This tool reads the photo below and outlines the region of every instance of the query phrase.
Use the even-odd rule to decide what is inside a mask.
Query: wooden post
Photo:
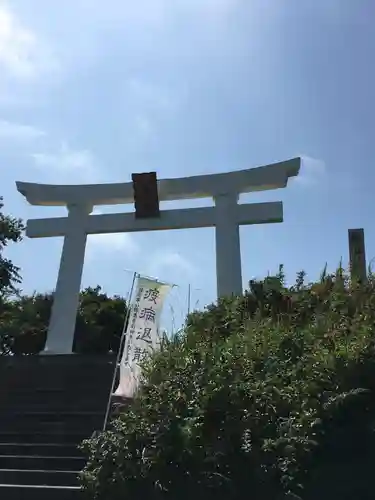
[[[351,278],[352,282],[358,282],[364,284],[367,280],[367,275],[366,260],[365,251],[364,228],[358,229],[348,229],[349,247],[350,269],[351,274]]]

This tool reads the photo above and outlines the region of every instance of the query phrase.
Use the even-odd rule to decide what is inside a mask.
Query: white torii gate
[[[133,183],[78,185],[47,185],[32,183],[16,182],[18,191],[33,205],[54,206],[67,206],[69,216],[40,219],[27,220],[26,235],[31,238],[64,237],[64,241],[45,350],[46,354],[71,354],[72,350],[87,236],[93,234],[162,230],[189,228],[215,227],[216,245],[217,295],[222,296],[243,293],[242,280],[239,225],[283,222],[283,202],[272,202],[248,204],[238,204],[239,194],[287,187],[288,178],[298,175],[301,162],[300,158],[261,167],[231,172],[161,180],[157,181],[159,201],[204,198],[214,198],[214,207],[178,209],[161,211],[159,218],[143,219],[136,218],[134,213],[122,213],[90,215],[94,206],[134,203]]]

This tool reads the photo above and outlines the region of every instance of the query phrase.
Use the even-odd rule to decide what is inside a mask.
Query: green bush
[[[375,466],[375,359],[374,352],[375,284],[373,277],[362,287],[351,285],[341,269],[333,276],[323,275],[321,282],[304,286],[304,273],[299,274],[296,285],[288,289],[284,287],[282,269],[276,281],[268,279],[258,283],[252,282],[245,296],[220,301],[202,313],[191,314],[183,333],[169,342],[144,365],[145,379],[141,393],[111,425],[109,429],[83,444],[89,460],[82,476],[82,482],[89,498],[99,500],[131,498],[164,499],[241,499],[246,496],[255,500],[276,500],[289,498],[363,500],[373,498],[372,473]]]

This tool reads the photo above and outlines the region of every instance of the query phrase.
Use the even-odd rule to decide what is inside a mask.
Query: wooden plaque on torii
[[[160,217],[160,212],[158,191],[157,180],[157,176],[156,172],[132,174],[133,189],[134,195],[135,217],[139,219],[156,218]]]

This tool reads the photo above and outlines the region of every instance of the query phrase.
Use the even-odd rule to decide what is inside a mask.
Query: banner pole
[[[187,315],[191,314],[190,313],[191,303],[191,285],[189,282],[188,289],[187,306]]]
[[[107,424],[111,407],[114,387],[116,381],[116,377],[119,365],[119,361],[122,354],[122,350],[124,346],[126,334],[126,328],[130,315],[132,305],[132,301],[135,283],[138,273],[134,272],[131,286],[129,294],[128,305],[126,313],[118,351],[116,358],[114,373],[111,386],[110,393],[105,415],[103,427],[103,431],[105,431]]]

